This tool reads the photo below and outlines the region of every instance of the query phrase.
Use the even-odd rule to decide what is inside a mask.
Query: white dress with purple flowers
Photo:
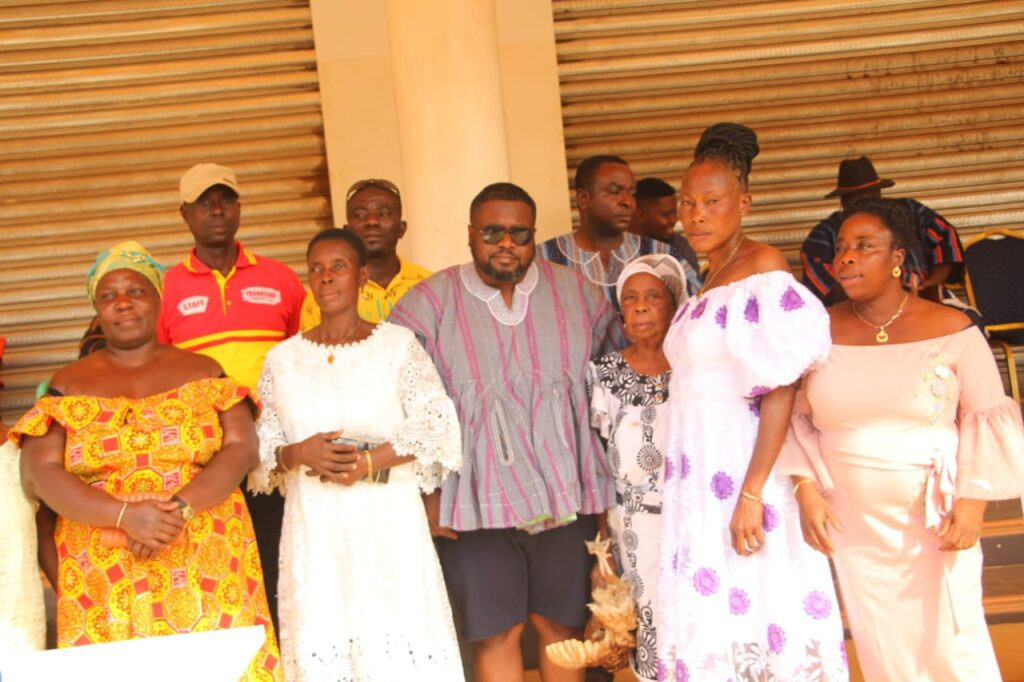
[[[689,301],[676,315],[665,342],[665,353],[673,368],[670,389],[671,426],[665,473],[660,587],[659,680],[710,682],[836,681],[848,679],[842,625],[827,560],[804,543],[790,481],[771,476],[763,488],[765,545],[751,557],[740,556],[732,549],[729,526],[757,437],[760,396],[794,381],[826,357],[830,346],[829,319],[820,302],[788,273],[779,271],[755,275],[709,291],[705,296]]]

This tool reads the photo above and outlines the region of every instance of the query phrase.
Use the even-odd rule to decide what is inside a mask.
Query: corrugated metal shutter
[[[236,169],[243,191],[241,239],[258,252],[296,266],[303,260],[304,244],[317,229],[332,222],[309,2],[282,0],[179,0],[54,2],[22,0],[0,9],[0,328],[9,343],[3,361],[3,415],[8,422],[30,404],[35,385],[77,355],[77,343],[92,314],[84,288],[84,274],[99,250],[127,237],[141,241],[166,265],[177,263],[191,245],[191,237],[178,212],[177,180],[186,168],[199,161],[219,161]]]
[[[963,237],[989,227],[1018,227],[1024,222],[1024,4],[1018,0],[949,1],[945,0],[799,0],[771,1],[553,0],[569,169],[593,153],[616,153],[629,159],[638,177],[657,175],[677,185],[703,127],[723,119],[746,124],[757,130],[762,148],[751,175],[754,208],[745,225],[760,239],[780,246],[798,268],[797,252],[805,233],[839,204],[821,197],[834,186],[839,159],[868,154],[882,175],[898,183],[886,195],[916,197],[952,220]]]

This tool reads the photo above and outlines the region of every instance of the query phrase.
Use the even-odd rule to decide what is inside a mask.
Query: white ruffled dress
[[[783,477],[771,476],[763,488],[765,545],[750,557],[739,556],[732,548],[729,527],[758,432],[760,398],[775,388],[793,383],[828,354],[830,343],[828,315],[818,300],[787,272],[768,272],[722,286],[689,301],[677,313],[665,342],[665,354],[673,367],[669,395],[671,421],[664,487],[660,592],[659,679],[676,682],[805,681],[832,682],[849,678],[840,615],[827,560],[804,543],[791,483]]]

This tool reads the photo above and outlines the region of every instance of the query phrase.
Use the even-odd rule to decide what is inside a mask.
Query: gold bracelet
[[[795,495],[801,485],[812,482],[813,479],[809,478],[801,479],[801,480],[794,484],[793,489],[793,494]]]
[[[117,520],[115,526],[116,529],[120,529],[120,526],[123,519],[124,514],[128,505],[127,500],[123,504],[121,509],[118,515]]]
[[[283,461],[282,457],[283,453],[283,449],[288,445],[286,444],[280,444],[274,448],[274,453],[276,461],[282,472],[286,473],[290,471]]]
[[[758,503],[763,504],[761,497],[752,494],[744,490],[740,490],[740,495],[744,498]]]
[[[367,466],[367,477],[368,481],[373,482],[373,474],[374,476],[373,468],[371,450],[365,450],[364,453],[366,458]]]

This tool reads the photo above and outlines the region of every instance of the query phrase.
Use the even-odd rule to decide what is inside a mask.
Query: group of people
[[[827,557],[834,561],[860,663],[868,680],[999,680],[981,606],[979,537],[986,501],[1024,493],[1024,437],[1019,406],[1005,396],[987,343],[964,314],[916,295],[953,274],[927,267],[913,215],[902,202],[868,196],[847,202],[830,237],[832,253],[807,270],[816,293],[796,282],[779,250],[745,236],[741,223],[752,207],[748,178],[760,146],[749,127],[724,122],[706,129],[681,180],[677,211],[685,236],[673,233],[677,200],[670,185],[635,178],[625,159],[601,155],[581,162],[574,181],[580,228],[538,245],[535,202],[523,188],[505,181],[484,186],[469,205],[469,261],[431,274],[395,255],[406,228],[399,189],[385,179],[360,180],[347,194],[345,227],[322,230],[307,245],[308,292],[288,268],[245,250],[236,239],[241,208],[238,180],[228,168],[200,163],[181,178],[181,211],[197,246],[167,273],[138,243],[126,242],[100,255],[86,281],[104,343],[53,376],[45,396],[11,429],[3,463],[9,472],[20,444],[20,485],[36,501],[39,563],[57,591],[58,645],[67,646],[254,624],[266,626],[266,641],[243,679],[386,681],[464,679],[460,641],[471,649],[476,680],[522,680],[521,636],[528,622],[538,633],[540,673],[545,682],[582,681],[585,672],[558,668],[544,653],[545,645],[581,635],[588,621],[587,596],[601,580],[583,543],[599,535],[612,538],[616,568],[632,588],[638,615],[632,668],[639,680],[846,680],[848,671],[840,612]],[[859,160],[840,167],[840,190],[877,190],[845,172],[868,170]],[[706,255],[708,270],[699,277],[694,252]],[[283,495],[283,510],[265,502],[273,490]]]

